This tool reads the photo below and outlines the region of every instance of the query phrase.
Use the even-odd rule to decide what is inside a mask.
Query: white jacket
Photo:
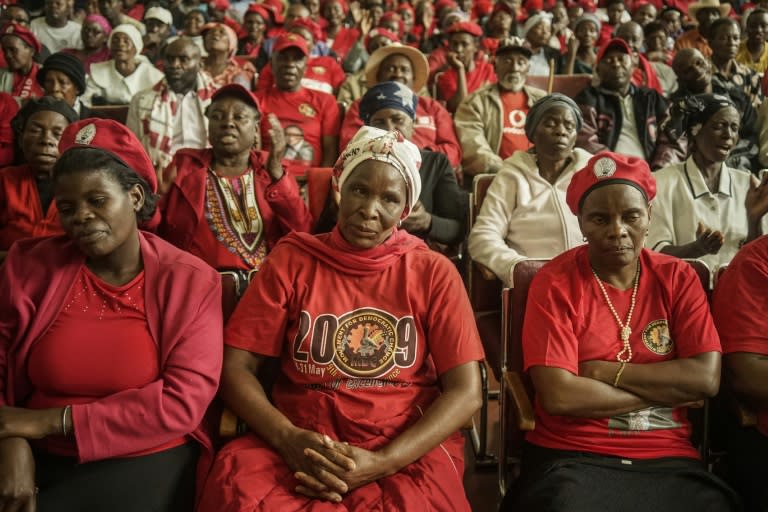
[[[116,70],[114,60],[91,64],[90,73],[87,80],[86,90],[81,99],[88,107],[92,106],[92,98],[97,95],[105,98],[109,104],[129,104],[134,95],[143,90],[151,87],[164,78],[164,74],[150,63],[144,56],[137,56],[138,66],[132,74],[124,77]]]
[[[583,168],[592,155],[584,150],[576,147],[573,159],[553,185],[540,176],[535,155],[520,150],[504,161],[488,190],[479,214],[469,236],[469,251],[472,258],[493,271],[506,286],[512,286],[511,269],[514,264],[528,258],[551,258],[584,242],[576,217],[566,205],[566,191],[574,173]]]

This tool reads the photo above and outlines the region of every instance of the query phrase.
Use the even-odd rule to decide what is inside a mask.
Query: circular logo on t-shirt
[[[339,318],[338,327],[334,334],[334,362],[339,369],[350,376],[356,377],[379,378],[386,374],[394,365],[394,359],[396,344],[396,319],[390,315],[382,311],[370,308],[365,308],[353,311]]]
[[[316,115],[316,110],[310,105],[306,103],[303,103],[299,105],[298,110],[301,114],[307,117],[315,117]]]
[[[527,116],[525,111],[519,110],[516,109],[508,113],[508,123],[510,127],[514,129],[518,129],[522,130],[525,125]]]
[[[652,352],[658,355],[666,355],[670,353],[674,346],[674,342],[671,337],[666,319],[661,319],[650,322],[643,331],[642,338],[645,346]]]

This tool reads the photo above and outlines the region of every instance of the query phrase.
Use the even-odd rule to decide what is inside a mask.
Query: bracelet
[[[618,387],[619,381],[622,374],[626,366],[626,362],[621,362],[616,374],[613,385],[613,387]]]
[[[69,436],[68,435],[67,422],[67,415],[68,411],[71,411],[71,405],[68,405],[63,408],[62,413],[61,421],[62,429],[62,435],[65,437]]]

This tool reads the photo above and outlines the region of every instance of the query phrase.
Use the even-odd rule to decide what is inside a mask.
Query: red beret
[[[477,24],[473,22],[467,21],[463,21],[452,24],[446,31],[447,34],[460,33],[467,33],[476,37],[479,37],[483,35],[483,31],[481,27]]]
[[[124,125],[114,120],[94,118],[89,118],[72,123],[63,131],[59,144],[59,151],[62,155],[68,150],[76,148],[90,148],[99,149],[108,153],[144,179],[149,185],[153,193],[157,192],[157,178],[156,171],[146,152],[134,133]]]
[[[599,187],[611,184],[626,184],[634,187],[641,191],[649,202],[656,196],[656,182],[646,161],[640,158],[627,156],[622,154],[609,152],[602,152],[591,157],[586,166],[574,174],[568,187],[566,197],[566,202],[573,213],[578,215],[584,200],[590,192]]]
[[[256,13],[264,20],[267,25],[271,25],[275,23],[274,11],[270,7],[263,4],[254,4],[249,5],[245,13],[246,15],[249,13]]]
[[[325,40],[325,34],[321,26],[316,22],[309,18],[299,18],[292,21],[288,27],[288,31],[289,30],[294,27],[299,27],[303,28],[309,32],[312,36],[315,42]]]
[[[368,51],[368,46],[372,39],[380,36],[384,37],[388,39],[394,43],[401,43],[400,39],[398,35],[384,28],[377,27],[372,29],[371,29],[364,39],[364,48]]]
[[[39,54],[42,48],[41,44],[32,32],[28,29],[16,23],[10,23],[3,26],[0,30],[3,36],[9,35],[18,37],[20,39],[28,46],[34,50],[35,54]]]
[[[628,55],[633,55],[632,49],[629,46],[623,39],[615,38],[610,40],[603,46],[600,49],[597,56],[597,62],[600,62],[609,49],[618,49],[622,51]]]
[[[298,48],[305,56],[309,56],[310,53],[306,39],[298,34],[286,33],[278,36],[273,46],[273,53],[279,52],[285,49],[293,47]]]

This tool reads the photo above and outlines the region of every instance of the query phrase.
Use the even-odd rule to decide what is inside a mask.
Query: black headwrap
[[[689,138],[696,135],[704,123],[720,110],[727,107],[732,107],[738,111],[738,109],[732,100],[726,96],[715,94],[699,94],[684,97],[673,104],[670,110],[670,118],[667,127],[668,134],[675,140],[685,133]]]
[[[29,100],[18,112],[11,122],[11,126],[18,141],[29,118],[35,113],[43,111],[52,111],[61,114],[70,123],[79,119],[78,114],[65,101],[49,96]]]

